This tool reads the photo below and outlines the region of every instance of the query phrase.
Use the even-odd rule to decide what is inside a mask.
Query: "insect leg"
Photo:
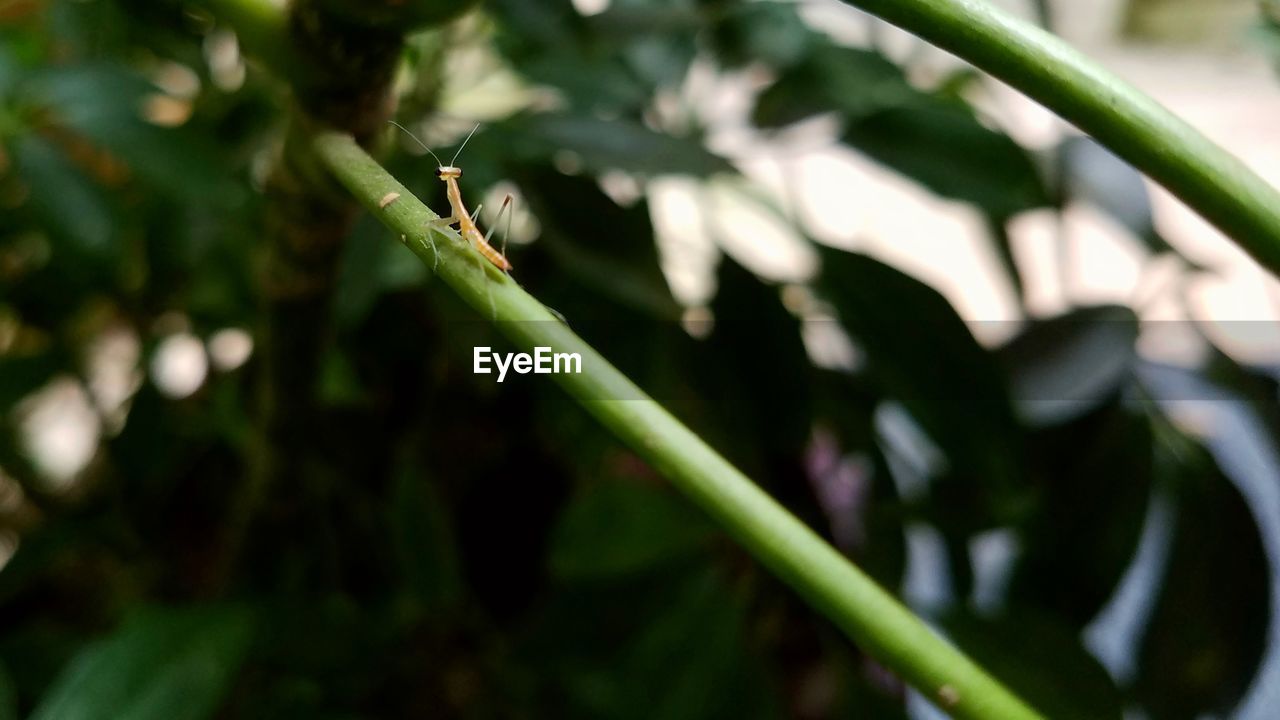
[[[435,228],[446,228],[458,223],[460,219],[455,215],[451,215],[447,217],[442,217],[429,221],[429,225]]]
[[[486,234],[484,240],[487,245],[490,239],[502,217],[510,208],[513,197],[509,192],[504,199],[492,226]],[[501,252],[505,257],[506,243],[510,233],[512,214],[507,215],[507,227],[503,239],[503,244]]]
[[[498,224],[502,218],[502,214],[511,208],[511,193],[507,192],[507,197],[503,197],[502,202],[502,208],[498,208],[498,215],[495,215],[492,226],[484,235],[484,241],[485,245],[489,245],[489,238],[493,236],[493,231],[498,228]],[[511,233],[511,215],[507,215],[507,234]],[[503,236],[503,250],[507,250],[506,240],[506,236]],[[476,215],[480,215],[480,208],[476,208]],[[506,255],[505,251],[502,255]]]

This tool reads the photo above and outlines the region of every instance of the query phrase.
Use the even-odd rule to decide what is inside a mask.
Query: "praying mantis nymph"
[[[504,272],[509,272],[513,266],[504,254],[490,245],[489,240],[501,217],[509,208],[512,198],[510,194],[505,197],[489,233],[483,235],[475,221],[482,206],[477,206],[475,213],[469,213],[463,202],[457,180],[462,176],[462,170],[455,165],[456,159],[478,127],[472,129],[448,164],[443,163],[435,153],[404,127],[394,121],[388,121],[410,136],[429,153],[439,163],[435,175],[446,184],[446,194],[451,210],[451,215],[432,221],[431,225],[439,227],[458,226],[459,232],[482,256]]]

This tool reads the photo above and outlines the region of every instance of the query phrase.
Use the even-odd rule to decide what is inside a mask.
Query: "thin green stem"
[[[938,635],[644,393],[513,280],[481,258],[456,233],[429,225],[437,217],[346,135],[332,132],[317,134],[313,146],[322,163],[367,208],[481,315],[493,321],[516,347],[528,353],[541,346],[557,353],[578,353],[582,372],[550,375],[589,412],[720,523],[727,531],[864,649],[957,718],[1029,719],[1041,716]]]
[[[1237,159],[1139,90],[1107,71],[1052,34],[997,9],[986,0],[844,0],[954,54],[1015,87],[1091,135],[1159,183],[1224,232],[1270,271],[1280,276],[1280,193]]]

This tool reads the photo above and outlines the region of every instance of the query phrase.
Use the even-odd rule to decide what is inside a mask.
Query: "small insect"
[[[478,124],[466,137],[448,164],[443,163],[435,153],[405,128],[394,121],[388,121],[410,136],[429,153],[439,163],[435,174],[446,184],[446,193],[451,210],[450,216],[433,221],[432,225],[443,227],[457,225],[461,235],[470,242],[475,249],[494,265],[505,272],[509,272],[513,266],[504,254],[490,245],[489,240],[501,217],[509,208],[512,198],[510,194],[505,197],[494,221],[494,225],[486,235],[481,233],[476,221],[482,206],[477,206],[475,213],[469,213],[463,202],[457,180],[462,176],[462,170],[454,164],[457,158],[478,127]]]

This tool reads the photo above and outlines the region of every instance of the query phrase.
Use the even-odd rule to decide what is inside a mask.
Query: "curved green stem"
[[[582,373],[550,375],[591,414],[718,521],[771,570],[800,593],[868,652],[957,718],[1030,719],[1040,716],[927,626],[644,393],[513,280],[481,258],[457,234],[429,224],[438,217],[415,198],[347,135],[330,132],[317,135],[313,144],[321,163],[366,207],[479,313],[494,322],[519,350],[532,353],[537,346],[580,355]]]
[[[1273,273],[1280,275],[1280,193],[1240,161],[1146,95],[1092,61],[1055,36],[991,6],[986,0],[843,0],[951,52],[1013,86],[1089,134],[1162,185],[1219,228]]]

